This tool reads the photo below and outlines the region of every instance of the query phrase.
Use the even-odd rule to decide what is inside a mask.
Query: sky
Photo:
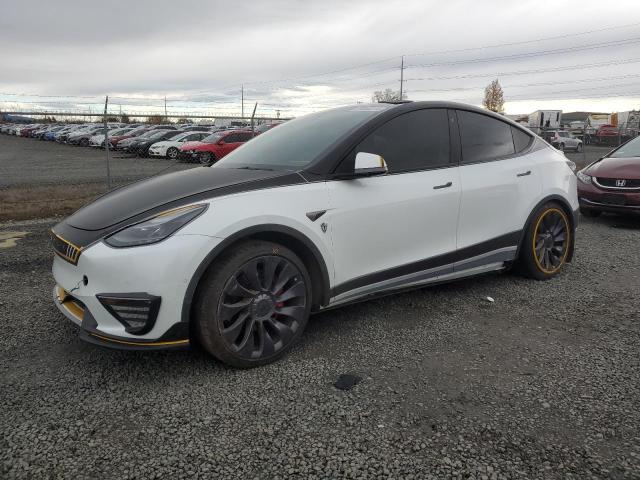
[[[497,77],[504,89],[506,114],[526,114],[538,109],[611,112],[640,109],[640,2],[636,0],[566,2],[537,0],[460,0],[434,1],[246,0],[242,2],[208,0],[107,0],[3,1],[0,8],[0,109],[100,110],[108,93],[111,111],[138,112],[163,112],[165,96],[169,113],[241,114],[243,89],[245,115],[258,103],[258,115],[289,117],[356,102],[370,102],[374,90],[399,89],[402,60],[403,88],[410,100],[453,100],[480,106],[485,85]]]

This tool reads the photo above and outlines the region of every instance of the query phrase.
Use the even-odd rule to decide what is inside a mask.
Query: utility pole
[[[107,114],[108,106],[108,94],[105,99],[104,116],[104,126],[105,146],[106,156],[107,178],[107,183],[108,191],[112,190],[111,189],[111,182],[110,165],[110,161],[109,146],[110,144],[108,136]]]
[[[404,79],[403,81],[404,61],[404,55],[402,55],[401,60],[400,82],[400,96],[399,100],[402,101],[403,99],[403,85]]]
[[[254,106],[254,107],[251,118],[251,125],[252,137],[255,136],[254,125],[254,120],[257,107],[258,103],[256,102]]]
[[[165,118],[165,122],[169,121],[168,120],[167,113],[167,101],[166,96],[165,94],[164,101],[164,106]]]
[[[243,120],[244,118],[244,92],[243,83],[241,86],[241,116]]]

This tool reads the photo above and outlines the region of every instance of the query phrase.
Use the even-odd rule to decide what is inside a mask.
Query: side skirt
[[[508,263],[516,258],[517,245],[505,247],[457,262],[402,276],[351,290],[332,297],[328,306],[322,310],[349,303],[366,300],[370,298],[385,295],[436,284],[444,283],[463,278],[474,276],[505,269]]]

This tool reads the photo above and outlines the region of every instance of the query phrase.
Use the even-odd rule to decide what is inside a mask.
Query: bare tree
[[[372,96],[372,103],[388,102],[397,101],[400,99],[400,95],[399,91],[395,91],[389,88],[388,88],[383,91],[375,91]],[[407,97],[407,96],[404,92],[402,96],[404,101]]]
[[[484,107],[489,110],[495,112],[502,113],[504,110],[504,101],[503,90],[499,83],[498,78],[489,84],[485,89],[485,93],[483,103]]]

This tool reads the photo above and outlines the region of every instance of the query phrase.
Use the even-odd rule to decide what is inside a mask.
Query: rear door
[[[458,110],[457,115],[460,134],[461,149],[460,180],[462,190],[457,235],[457,245],[460,270],[469,261],[476,261],[478,256],[486,256],[494,253],[498,257],[505,257],[503,261],[513,259],[521,231],[532,208],[542,191],[540,173],[527,152],[534,138],[522,130],[494,117],[475,112]]]
[[[353,163],[357,151],[382,155],[388,166],[390,174],[378,176],[328,182],[330,208],[321,219],[330,229],[334,250],[335,287],[333,291],[334,302],[344,301],[371,292],[393,288],[434,277],[442,273],[441,267],[453,264],[452,256],[456,247],[456,232],[460,193],[457,163],[452,161],[448,113],[446,109],[424,109],[403,114],[390,120],[367,136],[344,161],[339,171],[353,171]]]

